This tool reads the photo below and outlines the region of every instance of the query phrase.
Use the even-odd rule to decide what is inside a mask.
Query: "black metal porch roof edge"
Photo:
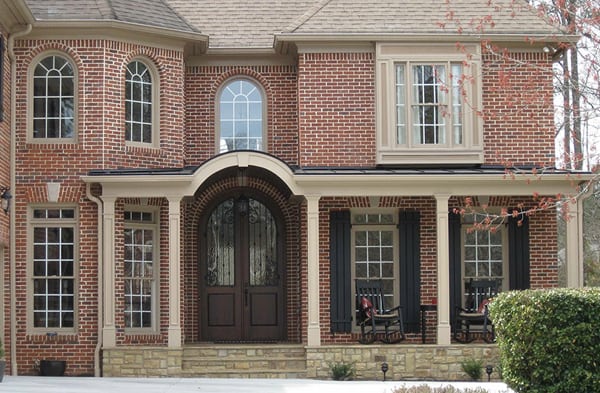
[[[289,166],[295,175],[358,175],[467,175],[471,174],[476,175],[484,175],[503,174],[507,172],[514,172],[531,173],[535,168],[539,173],[543,169],[530,166],[513,167],[509,168],[502,166],[488,165],[490,166],[466,167],[309,167]],[[90,170],[88,176],[107,176],[138,175],[142,176],[155,175],[193,175],[202,165],[196,166],[187,166],[180,168],[122,168],[102,170]],[[553,168],[543,168],[544,173],[569,175],[570,174],[588,174],[591,172],[566,170]]]

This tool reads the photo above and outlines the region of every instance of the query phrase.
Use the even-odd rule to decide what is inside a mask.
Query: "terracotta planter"
[[[40,376],[63,376],[66,368],[66,361],[56,360],[40,360]]]

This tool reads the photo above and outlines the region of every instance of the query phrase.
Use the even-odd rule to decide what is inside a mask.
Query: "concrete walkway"
[[[491,393],[513,393],[504,383],[450,382],[356,381],[345,382],[302,379],[215,379],[193,378],[149,378],[145,379],[133,378],[52,377],[5,376],[3,381],[0,385],[0,392],[21,393],[150,393],[316,393],[324,392],[342,393],[392,393],[393,389],[404,385],[408,387],[421,385],[425,383],[433,387],[448,385],[463,389],[468,387],[473,388],[482,387]]]

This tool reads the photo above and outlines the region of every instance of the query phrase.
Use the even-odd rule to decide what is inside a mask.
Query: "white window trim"
[[[27,334],[32,335],[56,334],[61,335],[67,335],[74,334],[78,331],[79,309],[79,256],[80,252],[79,247],[79,210],[77,206],[73,205],[30,205],[28,209],[27,244],[27,319]],[[74,231],[73,280],[74,280],[73,287],[74,287],[73,300],[74,307],[73,314],[74,319],[72,328],[41,327],[34,327],[34,287],[33,282],[34,278],[33,273],[34,241],[34,227],[45,227],[51,226],[56,227],[73,227]],[[33,212],[38,209],[70,209],[74,210],[74,219],[41,219],[33,217]]]
[[[356,267],[355,244],[355,235],[357,231],[366,230],[376,230],[383,229],[392,231],[393,239],[393,249],[394,289],[394,304],[400,304],[400,293],[399,282],[400,278],[399,259],[399,246],[400,248],[398,225],[398,218],[399,214],[397,209],[390,209],[386,210],[378,209],[351,209],[351,237],[350,241],[351,247],[351,278],[352,314],[353,318],[352,329],[352,333],[360,333],[360,327],[354,318],[355,314],[354,306],[356,293]],[[358,224],[354,223],[354,216],[358,214],[391,214],[393,217],[393,222],[388,224]]]
[[[377,164],[386,165],[479,164],[483,163],[483,120],[477,112],[481,109],[482,97],[481,60],[481,48],[479,43],[464,44],[463,48],[468,55],[459,50],[455,43],[443,44],[401,43],[376,43],[376,123],[377,145]],[[459,146],[445,145],[398,145],[397,140],[396,117],[396,63],[413,64],[449,64],[458,62],[463,63],[463,73],[468,81],[464,86],[467,94],[467,101],[462,104],[463,144]],[[452,131],[446,137],[452,139]],[[408,129],[408,134],[413,131]]]
[[[26,139],[27,143],[36,144],[74,144],[78,142],[79,128],[79,73],[76,63],[71,56],[63,52],[55,50],[51,50],[38,54],[29,64],[27,76],[27,128]],[[34,138],[33,134],[34,130],[34,81],[35,69],[42,60],[50,56],[58,56],[63,58],[71,64],[73,71],[73,80],[74,84],[73,89],[74,96],[73,101],[73,137],[69,138]]]
[[[268,105],[266,93],[262,84],[257,80],[245,75],[237,75],[223,81],[216,92],[215,101],[215,153],[218,154],[222,153],[221,148],[221,140],[220,107],[221,95],[224,88],[232,82],[239,80],[245,80],[255,85],[260,93],[262,101],[262,149],[257,151],[268,152]]]
[[[134,57],[125,64],[123,70],[123,87],[122,91],[123,97],[123,136],[126,146],[148,148],[160,148],[160,76],[154,62],[145,57]],[[125,135],[125,105],[126,99],[125,90],[127,71],[127,66],[136,61],[145,64],[152,79],[152,129],[151,136],[152,140],[150,143],[126,140]]]
[[[124,327],[125,334],[129,335],[144,334],[160,334],[160,325],[159,321],[160,315],[160,308],[159,306],[160,292],[160,209],[149,207],[144,208],[137,205],[129,205],[125,207],[124,212],[147,212],[153,214],[153,222],[149,223],[130,221],[124,220],[123,229],[153,229],[153,273],[152,298],[151,327],[133,327]],[[123,286],[123,304],[125,307],[125,286]],[[123,285],[125,279],[124,271],[123,269]],[[124,268],[124,254],[122,267]],[[123,309],[123,318],[126,311]]]
[[[509,249],[508,228],[506,224],[501,224],[502,246],[502,270],[503,268],[502,285],[498,289],[501,291],[505,291],[509,290],[509,263],[508,259]],[[465,245],[466,233],[468,229],[473,227],[473,223],[461,223],[461,303],[464,303],[465,297],[465,283],[472,277],[466,278],[465,271]],[[495,279],[492,277],[488,278],[486,277],[480,277],[481,280],[490,279]]]

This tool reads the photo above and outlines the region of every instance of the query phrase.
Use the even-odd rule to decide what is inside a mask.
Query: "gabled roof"
[[[362,41],[418,36],[456,36],[460,33],[475,38],[486,36],[505,36],[523,42],[530,36],[551,38],[559,30],[528,8],[526,0],[284,0],[37,0],[25,0],[37,21],[107,20],[193,33],[201,32],[209,37],[211,49],[272,49],[277,40],[289,41],[313,39],[338,39]]]

